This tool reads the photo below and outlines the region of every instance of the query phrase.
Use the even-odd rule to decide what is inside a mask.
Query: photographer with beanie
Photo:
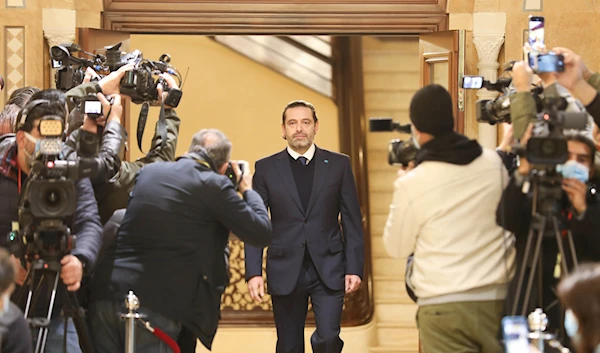
[[[421,344],[423,352],[476,351],[486,353],[501,353],[502,348],[497,339],[508,282],[513,275],[514,251],[510,238],[506,238],[503,229],[496,224],[495,211],[508,177],[504,164],[495,151],[483,149],[477,142],[455,132],[451,95],[441,85],[428,85],[417,91],[410,104],[410,117],[414,142],[418,149],[414,169],[404,171],[394,183],[394,194],[384,233],[384,244],[391,257],[404,258],[415,254],[407,270],[406,282],[416,296],[419,307],[417,318]]]

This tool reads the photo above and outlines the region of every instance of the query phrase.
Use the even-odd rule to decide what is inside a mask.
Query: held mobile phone
[[[83,113],[87,114],[87,116],[93,119],[96,119],[103,115],[102,109],[102,105],[99,99],[96,95],[87,95],[82,100],[83,109]]]
[[[465,89],[481,89],[483,86],[483,77],[481,76],[463,76],[462,83],[462,88]]]
[[[537,55],[537,62],[535,66],[535,73],[554,72],[564,72],[564,59],[562,55],[553,53],[554,52],[550,52],[546,54],[541,54]]]
[[[545,28],[544,30],[545,21],[543,16],[529,16],[528,29],[528,42],[533,52],[538,52],[542,50],[545,44],[545,40],[544,36]]]
[[[529,330],[527,321],[524,316],[507,316],[502,319],[502,329],[505,348],[505,353],[516,353],[529,352],[529,346],[530,342],[529,337]]]

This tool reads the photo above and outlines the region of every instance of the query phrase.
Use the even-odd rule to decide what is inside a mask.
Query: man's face
[[[314,138],[318,131],[318,123],[314,121],[311,109],[306,107],[295,107],[287,110],[285,114],[285,122],[282,126],[282,132],[291,148],[295,150],[301,150],[309,148],[313,142]]]
[[[41,134],[39,130],[39,126],[41,119],[36,119],[33,123],[33,128],[27,132],[35,141],[32,140],[26,136],[26,132],[20,130],[17,134],[17,141],[19,150],[25,152],[29,155],[32,156],[35,151],[37,139],[38,140],[42,138]]]
[[[590,171],[590,178],[594,169],[592,165],[592,152],[587,145],[581,142],[575,141],[568,141],[568,145],[569,159],[580,163],[588,167]]]

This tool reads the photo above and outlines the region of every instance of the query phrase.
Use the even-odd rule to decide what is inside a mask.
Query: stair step
[[[418,350],[408,350],[400,346],[380,346],[376,347],[373,347],[369,348],[369,353],[418,353]]]
[[[419,339],[418,330],[415,328],[410,328],[402,327],[396,324],[379,322],[377,324],[377,333],[379,345],[383,347],[394,346],[392,347],[397,347],[402,350],[411,351],[418,351]]]
[[[390,303],[388,304],[377,304],[375,307],[375,312],[378,322],[383,323],[389,323],[398,325],[399,327],[416,328],[416,314],[418,308],[416,304],[408,304]]]
[[[373,258],[373,273],[374,277],[383,276],[389,277],[393,277],[403,281],[406,267],[406,259],[394,259],[389,257],[387,258]]]
[[[374,298],[376,304],[386,304],[390,303],[405,304],[414,304],[406,292],[405,283],[400,276],[374,276]]]

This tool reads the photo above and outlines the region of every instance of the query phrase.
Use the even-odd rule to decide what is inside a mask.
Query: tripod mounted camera
[[[84,163],[77,161],[64,161],[58,159],[62,146],[63,119],[56,116],[46,116],[41,119],[39,127],[42,136],[28,178],[21,195],[17,222],[13,222],[13,230],[8,235],[8,242],[11,253],[21,260],[22,267],[29,269],[26,279],[17,296],[17,303],[21,304],[26,293],[26,301],[24,314],[32,329],[39,329],[35,349],[36,353],[44,352],[48,333],[48,329],[58,294],[63,304],[63,313],[65,317],[72,317],[78,334],[81,348],[84,353],[92,353],[93,349],[82,310],[78,303],[75,293],[67,291],[66,286],[60,281],[61,259],[75,248],[76,239],[67,225],[75,213],[77,202],[77,195],[74,182],[83,176],[89,169],[83,168]],[[44,317],[34,317],[38,302],[44,289],[49,289],[48,311]]]

